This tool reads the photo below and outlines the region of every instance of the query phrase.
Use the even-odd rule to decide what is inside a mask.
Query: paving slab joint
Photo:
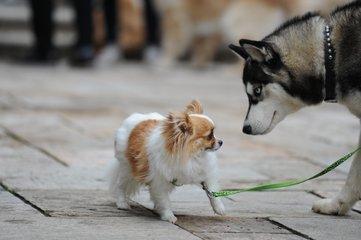
[[[9,187],[2,182],[0,180],[0,187],[1,187],[6,191],[13,195],[22,201],[26,204],[31,206],[33,208],[40,212],[43,215],[47,217],[51,217],[51,215],[49,213],[37,206],[33,203],[26,199],[26,198],[22,196],[14,190]]]
[[[293,234],[303,238],[305,239],[312,240],[316,240],[314,239],[309,236],[298,231],[287,226],[283,224],[273,220],[269,218],[263,218],[268,221],[272,224],[284,229],[287,230]]]
[[[66,167],[70,167],[68,166],[70,165],[63,160],[46,150],[32,143],[26,139],[19,135],[15,133],[6,127],[2,125],[0,125],[0,126],[4,131],[6,135],[12,139],[25,145],[42,153],[49,157],[58,163]]]

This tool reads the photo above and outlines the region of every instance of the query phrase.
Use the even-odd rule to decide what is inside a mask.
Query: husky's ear
[[[168,118],[167,116],[168,123],[173,125],[173,130],[178,131],[179,131],[182,133],[192,134],[193,132],[193,128],[191,120],[188,114],[187,113],[175,112],[171,112],[173,113],[169,113]]]
[[[239,42],[240,46],[238,48],[236,45],[237,49],[237,53],[241,56],[246,59],[250,58],[255,61],[260,62],[272,63],[277,57],[278,56],[273,49],[267,42],[261,41],[254,41],[250,40],[242,39]]]
[[[238,55],[245,59],[246,60],[247,60],[249,56],[244,50],[242,47],[234,45],[235,44],[230,44],[228,47],[234,52]]]
[[[197,100],[191,100],[193,101],[189,103],[186,107],[185,113],[190,114],[203,114],[203,109],[201,103]]]

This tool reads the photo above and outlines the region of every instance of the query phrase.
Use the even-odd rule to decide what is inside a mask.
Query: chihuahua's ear
[[[168,115],[168,121],[173,125],[173,129],[177,131],[179,131],[185,134],[192,134],[193,132],[193,128],[191,120],[188,114],[187,113],[177,112],[173,112]]]
[[[203,114],[203,109],[201,103],[197,100],[191,100],[193,101],[189,103],[186,107],[185,113],[190,114]]]
[[[229,47],[236,53],[246,60],[250,58],[254,61],[261,62],[270,62],[278,56],[270,44],[266,42],[262,41],[255,41],[243,39],[242,38],[239,42],[240,46],[230,45]]]

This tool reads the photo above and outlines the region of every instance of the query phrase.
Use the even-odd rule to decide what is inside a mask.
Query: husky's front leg
[[[343,188],[339,194],[335,198],[329,199],[324,199],[316,201],[313,206],[313,211],[317,213],[333,215],[345,215],[352,207],[361,197],[361,152],[358,152],[355,157],[351,166],[349,174],[346,182]],[[361,134],[360,132],[359,147],[361,147]]]
[[[209,194],[211,194],[213,192],[219,191],[218,182],[215,180],[208,180],[202,183],[206,189],[205,190],[209,199],[209,200],[214,212],[219,215],[225,215],[225,208],[220,198],[216,198],[212,196],[209,196]],[[209,191],[209,193],[206,192]]]

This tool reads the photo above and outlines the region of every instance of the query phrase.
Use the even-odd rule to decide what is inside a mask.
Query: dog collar
[[[336,53],[332,43],[331,35],[332,29],[329,25],[326,25],[324,31],[324,50],[325,72],[325,97],[324,101],[329,102],[337,102],[336,95],[336,79],[334,67],[335,67],[335,57]]]

